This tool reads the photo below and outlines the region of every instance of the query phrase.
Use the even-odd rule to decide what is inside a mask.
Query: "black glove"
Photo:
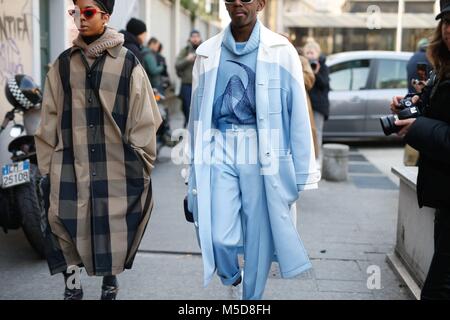
[[[187,195],[184,199],[184,207],[185,217],[187,221],[187,222],[194,223],[194,220],[193,213],[189,211],[188,206],[188,200]]]

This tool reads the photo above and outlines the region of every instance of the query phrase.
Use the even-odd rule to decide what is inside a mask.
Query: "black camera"
[[[419,117],[421,114],[420,108],[412,102],[413,97],[418,94],[408,94],[405,98],[400,101],[399,109],[402,109],[398,114],[381,117],[380,120],[382,128],[386,136],[396,133],[400,131],[402,127],[396,126],[395,123],[398,120],[402,120]]]
[[[310,60],[309,63],[310,61],[310,65],[313,71],[315,71],[317,68],[319,64],[319,61],[317,60]]]

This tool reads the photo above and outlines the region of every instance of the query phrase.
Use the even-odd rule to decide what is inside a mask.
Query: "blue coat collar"
[[[266,27],[260,22],[260,46],[264,48],[267,52],[270,47],[284,46],[288,46],[289,42],[286,38],[278,34],[273,32]],[[221,50],[221,47],[225,33],[225,29],[223,31],[202,44],[196,51],[197,55],[202,56],[207,58],[215,54]]]

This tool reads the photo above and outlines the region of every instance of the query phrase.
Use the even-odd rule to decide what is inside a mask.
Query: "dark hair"
[[[148,41],[147,47],[148,46],[149,46],[155,43],[159,43],[159,40],[157,38],[153,37]]]
[[[446,45],[442,36],[442,30],[443,22],[441,19],[439,23],[431,38],[430,43],[427,49],[427,56],[434,68],[438,77],[442,79],[442,78],[450,76],[450,50]]]
[[[190,32],[190,37],[193,37],[191,36],[196,35],[201,36],[200,32],[197,30],[195,29]]]

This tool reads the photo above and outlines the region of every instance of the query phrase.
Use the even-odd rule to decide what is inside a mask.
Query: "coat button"
[[[87,78],[91,78],[92,76],[90,72],[87,76],[89,77]]]
[[[95,153],[96,150],[94,148],[90,150],[92,151],[90,152]]]
[[[91,99],[90,97],[88,100],[89,103],[92,103],[93,101],[92,97]]]
[[[95,177],[96,176],[96,172],[93,172],[92,175],[93,176]]]
[[[193,188],[192,193],[194,196],[197,196],[197,191],[198,190],[194,189]]]
[[[95,127],[93,126],[95,125],[91,124],[90,123],[89,128],[93,129]]]
[[[270,157],[271,155],[270,151],[269,153],[268,151],[266,154],[266,157]]]
[[[197,221],[196,220],[194,224],[195,226],[196,227],[197,227],[198,229],[199,225]]]

